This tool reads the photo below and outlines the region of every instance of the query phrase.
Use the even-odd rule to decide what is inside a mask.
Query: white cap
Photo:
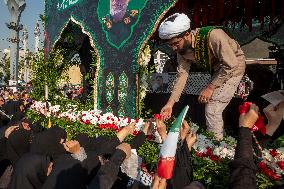
[[[159,37],[162,39],[170,39],[177,36],[186,31],[190,29],[190,24],[191,22],[187,15],[186,15],[182,13],[175,13],[164,20],[161,24],[159,28]]]

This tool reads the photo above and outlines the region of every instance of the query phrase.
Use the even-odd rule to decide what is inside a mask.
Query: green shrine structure
[[[138,75],[139,65],[138,61],[140,53],[149,38],[156,29],[159,22],[165,14],[176,2],[176,0],[87,0],[47,0],[45,10],[46,15],[45,36],[45,54],[48,55],[53,49],[70,23],[77,26],[81,31],[89,37],[92,46],[95,51],[97,59],[96,71],[94,79],[95,83],[94,88],[94,100],[95,108],[122,116],[136,117],[138,112],[138,102],[139,98],[138,91]],[[74,40],[79,42],[81,35],[73,35]]]

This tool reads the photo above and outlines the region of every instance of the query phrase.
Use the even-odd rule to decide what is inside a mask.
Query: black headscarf
[[[10,100],[8,101],[4,104],[2,108],[8,116],[9,115],[13,115],[17,113],[18,112],[20,112],[20,103],[21,102],[17,101]]]
[[[11,162],[13,166],[14,164],[15,166],[16,161],[24,154],[28,152],[29,152],[30,148],[31,138],[32,132],[24,129],[20,129],[12,132],[9,136],[6,143],[7,157]]]
[[[137,136],[134,137],[130,144],[131,148],[134,149],[138,149],[142,146],[146,139],[146,136],[144,132],[139,133]]]
[[[92,138],[85,135],[86,134],[81,134],[76,137],[76,140],[78,140],[80,144],[84,147],[86,151],[91,151],[96,153],[101,156],[109,155],[113,154],[116,148],[120,143],[119,139],[115,136],[111,138],[104,136],[100,136],[96,138]]]
[[[42,188],[43,189],[86,189],[86,182],[87,172],[82,166],[81,162],[73,158],[68,154],[64,154],[66,155],[61,155],[57,160],[53,166],[52,172],[51,173],[46,180]]]
[[[54,159],[55,159],[62,154],[63,154],[67,153],[62,144],[60,143],[61,139],[66,139],[67,135],[64,129],[55,126],[51,128],[39,133],[34,136],[31,146],[31,150],[29,150],[33,153],[37,153],[46,155],[50,156]]]
[[[16,122],[22,120],[20,119],[24,118],[25,115],[24,112],[18,111],[19,112],[15,112],[12,117],[11,120],[12,121]]]
[[[22,156],[17,163],[14,169],[14,171],[12,177],[10,188],[13,189],[40,189],[45,181],[47,177],[47,172],[50,161],[50,159],[48,156],[36,154],[31,154],[29,153]]]
[[[35,134],[43,131],[44,129],[45,128],[41,126],[39,121],[33,122],[30,118],[26,117],[25,117],[20,121],[23,122],[28,123],[29,125],[29,126],[33,132]]]
[[[85,150],[86,151],[90,151],[94,149],[93,147],[93,143],[95,139],[91,137],[90,138],[87,134],[83,133],[79,133],[75,138],[75,140],[76,140],[80,143],[80,147],[81,145]]]

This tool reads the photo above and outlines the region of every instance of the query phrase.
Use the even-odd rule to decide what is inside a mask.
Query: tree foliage
[[[66,74],[70,67],[74,64],[73,62],[64,58],[65,53],[67,52],[61,49],[57,49],[55,50],[49,54],[49,57],[48,57],[45,62],[45,59],[43,51],[41,51],[35,55],[32,68],[32,78],[33,90],[32,95],[33,99],[37,100],[41,100],[44,98],[45,92],[45,85],[47,85],[48,89],[48,100],[53,101],[60,93],[59,82],[62,81],[68,81],[69,79],[68,75]]]

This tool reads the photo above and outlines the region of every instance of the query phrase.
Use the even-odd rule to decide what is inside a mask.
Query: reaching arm
[[[105,163],[107,164],[102,165],[94,179],[92,181],[89,187],[91,189],[107,189],[111,188],[115,181],[116,181],[120,166],[124,159],[126,155],[122,150],[116,150],[116,151],[108,162]]]
[[[125,159],[129,158],[131,154],[131,148],[129,144],[123,143],[118,146],[117,146],[116,150],[112,156],[111,156],[110,160],[103,165],[101,167],[97,174],[92,181],[89,187],[91,189],[110,189],[116,180],[120,167],[120,166],[124,160]]]
[[[177,78],[175,82],[174,89],[173,87],[172,93],[170,99],[171,101],[178,102],[181,95],[183,91],[186,84],[189,73],[190,67],[191,64],[185,59],[180,55],[177,56],[178,64],[178,71]]]
[[[256,188],[256,176],[257,168],[254,162],[253,156],[252,141],[252,135],[250,130],[253,126],[258,118],[258,107],[252,104],[249,111],[243,115],[240,115],[239,124],[240,125],[239,132],[239,136],[237,145],[235,155],[234,161],[232,162],[230,182],[230,188],[235,189],[241,189],[246,188],[250,189],[252,188]]]

